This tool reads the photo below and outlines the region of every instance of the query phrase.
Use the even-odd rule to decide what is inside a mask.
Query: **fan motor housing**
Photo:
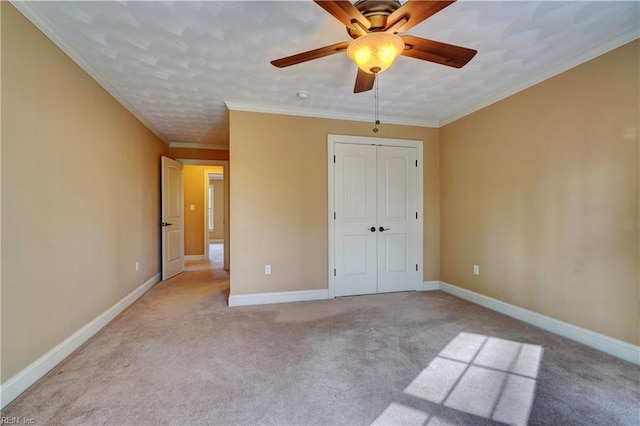
[[[370,31],[380,31],[386,28],[387,17],[401,6],[400,0],[359,0],[353,4],[369,21],[371,25]],[[347,27],[347,32],[351,38],[356,39],[361,35]]]

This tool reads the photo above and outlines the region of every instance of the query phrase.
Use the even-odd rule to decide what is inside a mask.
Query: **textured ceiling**
[[[374,91],[353,95],[356,67],[343,53],[282,69],[274,68],[269,62],[274,59],[349,39],[343,26],[311,1],[115,2],[52,1],[48,2],[18,2],[14,4],[132,111],[167,141],[219,145],[228,145],[228,122],[225,102],[237,107],[268,111],[298,111],[304,115],[329,116],[373,120]],[[475,49],[479,52],[465,68],[456,69],[400,56],[389,70],[379,75],[380,119],[385,122],[438,126],[640,36],[639,2],[551,1],[528,2],[458,1],[411,30],[409,34]],[[309,99],[297,100],[296,91],[309,92]]]

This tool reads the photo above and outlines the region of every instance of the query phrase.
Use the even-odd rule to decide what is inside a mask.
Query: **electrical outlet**
[[[479,275],[479,265],[473,265],[473,274],[475,275]]]
[[[265,265],[264,270],[265,275],[271,275],[271,265]]]
[[[135,270],[138,271],[139,271],[139,261],[136,261],[135,264]]]

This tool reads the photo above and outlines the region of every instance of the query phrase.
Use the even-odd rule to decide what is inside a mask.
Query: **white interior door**
[[[340,296],[376,293],[377,251],[376,211],[377,207],[376,178],[376,147],[369,145],[357,145],[336,143],[335,148],[335,224],[335,295]]]
[[[162,213],[162,279],[166,280],[184,271],[184,216],[183,193],[183,181],[182,164],[169,158],[162,156],[161,161]]]
[[[417,191],[417,183],[416,148],[379,146],[377,150],[377,189],[378,199],[377,210],[378,226],[377,287],[379,293],[399,291],[416,290],[418,281],[418,270],[417,251],[418,244]]]
[[[419,282],[418,267],[418,240],[419,236],[417,152],[416,148],[334,143],[335,160],[334,169],[334,289],[337,296],[416,290]]]

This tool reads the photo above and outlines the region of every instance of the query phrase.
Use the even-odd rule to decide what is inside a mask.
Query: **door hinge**
[[[416,219],[418,219],[418,212],[416,212]]]
[[[418,167],[418,160],[415,161],[415,166]]]
[[[334,267],[334,278],[336,275],[336,270]]]
[[[333,162],[336,163],[336,157],[334,154],[333,158]]]
[[[418,271],[418,264],[416,264],[416,271]]]
[[[336,212],[333,213],[334,220],[336,220]]]

